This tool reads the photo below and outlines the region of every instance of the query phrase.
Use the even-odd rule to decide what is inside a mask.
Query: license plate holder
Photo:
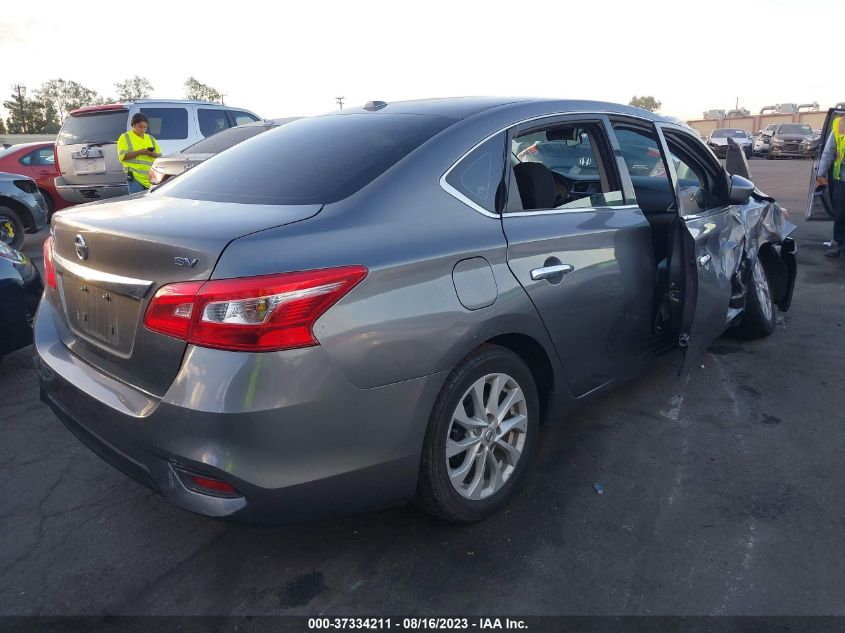
[[[66,275],[63,280],[63,285],[68,319],[73,328],[84,335],[109,346],[116,346],[120,338],[119,318],[120,302],[121,296],[82,280]]]

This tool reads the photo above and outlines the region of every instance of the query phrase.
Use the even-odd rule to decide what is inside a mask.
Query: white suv
[[[77,203],[126,195],[128,191],[126,177],[117,155],[117,142],[119,135],[131,129],[130,118],[137,112],[145,113],[149,122],[148,132],[158,141],[163,154],[176,152],[221,130],[234,126],[261,120],[256,114],[244,109],[225,106],[211,102],[179,100],[138,100],[130,102],[87,107],[72,111],[64,122],[57,136],[55,163],[61,173],[55,180],[57,192],[67,201]]]

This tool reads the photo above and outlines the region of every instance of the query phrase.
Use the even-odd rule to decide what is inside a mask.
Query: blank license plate
[[[89,157],[87,158],[74,158],[73,161],[75,174],[84,174],[105,173],[105,157]]]

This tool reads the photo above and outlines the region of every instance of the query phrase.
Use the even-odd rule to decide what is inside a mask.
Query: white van
[[[126,176],[117,156],[117,140],[121,134],[131,129],[130,120],[135,113],[142,112],[149,120],[148,132],[158,141],[163,155],[176,152],[223,129],[260,120],[258,116],[248,110],[202,101],[145,99],[122,103],[85,107],[72,111],[64,122],[57,136],[55,163],[60,173],[55,182],[58,193],[67,201],[77,203],[109,198],[128,194]]]

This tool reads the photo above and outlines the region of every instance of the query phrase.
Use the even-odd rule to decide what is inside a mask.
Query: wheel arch
[[[34,219],[30,211],[21,202],[5,196],[0,196],[0,206],[5,206],[16,212],[24,226],[26,232],[30,233],[35,231],[35,224]]]
[[[500,346],[513,352],[525,362],[531,372],[535,382],[540,402],[540,423],[545,424],[550,421],[551,413],[554,409],[555,385],[555,372],[551,360],[543,346],[535,339],[525,334],[517,333],[505,333],[488,339],[485,343]]]
[[[790,273],[778,250],[781,245],[770,242],[766,242],[760,245],[757,257],[760,261],[766,273],[769,282],[772,295],[772,302],[777,305],[782,303],[788,294],[790,282]]]

